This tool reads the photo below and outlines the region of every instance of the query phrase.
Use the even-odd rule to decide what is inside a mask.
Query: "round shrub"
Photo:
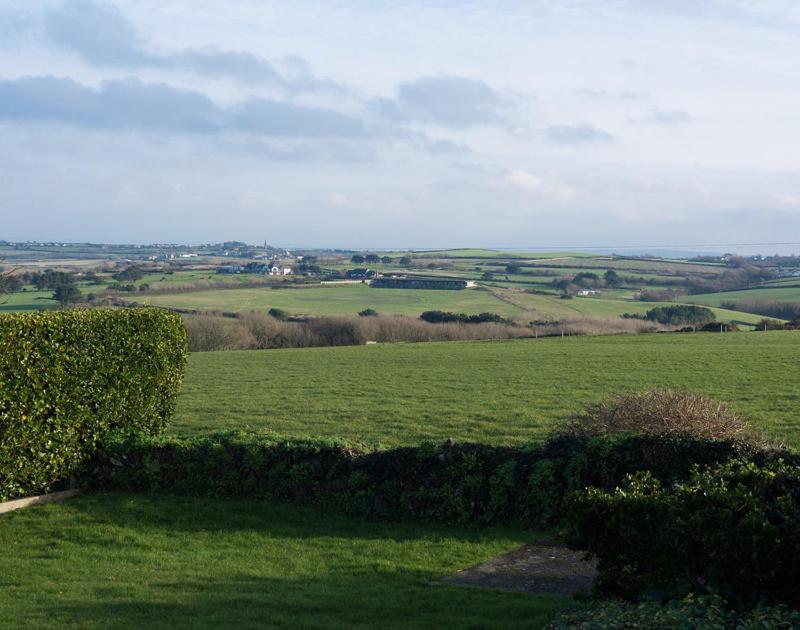
[[[724,404],[702,395],[686,391],[666,389],[648,389],[613,396],[602,402],[591,405],[564,428],[566,433],[583,436],[593,436],[619,434],[675,435],[714,440],[730,440],[763,444],[765,440],[762,435],[752,428],[746,419]]]

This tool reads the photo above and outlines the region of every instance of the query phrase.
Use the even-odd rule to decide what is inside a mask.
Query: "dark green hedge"
[[[7,314],[0,315],[0,500],[48,490],[57,482],[74,473],[85,457],[112,431],[158,433],[163,429],[173,410],[186,361],[187,351],[185,332],[179,315],[159,309],[99,309]]]
[[[631,598],[648,591],[657,591],[665,595],[691,591],[720,593],[730,601],[746,605],[765,600],[794,605],[800,604],[800,486],[800,466],[780,461],[762,463],[734,461],[715,468],[695,469],[687,481],[666,486],[645,472],[631,476],[622,487],[610,492],[590,487],[573,497],[565,513],[568,529],[568,541],[574,548],[588,551],[599,559],[597,588],[602,591]]]
[[[313,441],[289,441],[269,435],[232,433],[192,439],[165,438],[133,439],[115,443],[97,455],[85,472],[88,482],[98,488],[209,496],[238,496],[307,503],[384,519],[414,518],[460,524],[520,522],[538,524],[555,522],[560,517],[565,496],[588,485],[614,488],[627,474],[647,468],[664,481],[687,478],[694,463],[715,464],[735,457],[760,456],[739,443],[649,437],[559,438],[533,449],[447,443],[369,452],[340,443]]]
[[[650,599],[635,604],[619,600],[597,600],[584,602],[558,615],[556,619],[547,626],[548,630],[596,630],[602,628],[644,629],[649,628],[683,630],[695,628],[749,630],[761,629],[768,630],[800,628],[800,611],[781,605],[739,609],[732,607],[722,597],[710,595],[696,597],[689,595],[684,598],[666,603]]]

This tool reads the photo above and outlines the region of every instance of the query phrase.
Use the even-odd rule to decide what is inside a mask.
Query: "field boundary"
[[[7,513],[30,506],[63,501],[80,493],[80,489],[73,489],[69,490],[61,491],[8,501],[0,503],[0,514]]]

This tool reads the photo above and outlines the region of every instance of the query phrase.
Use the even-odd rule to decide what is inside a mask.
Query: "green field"
[[[631,336],[554,338],[492,342],[464,342],[374,345],[370,346],[202,353],[192,353],[171,431],[180,435],[246,427],[298,436],[329,436],[376,445],[415,444],[426,439],[443,440],[449,438],[499,444],[517,444],[541,439],[552,427],[587,404],[617,391],[654,386],[680,387],[706,393],[747,414],[776,437],[800,445],[800,390],[796,383],[800,358],[800,332],[744,332],[736,333],[655,334]]]
[[[27,291],[10,293],[0,296],[0,312],[23,311],[31,311],[56,308],[60,305],[52,298],[53,290],[42,291],[28,290]]]
[[[480,627],[538,627],[568,600],[436,584],[441,577],[536,539],[536,533],[498,529],[460,530],[417,524],[386,524],[366,522],[295,507],[273,506],[257,501],[93,494],[60,504],[39,506],[0,516],[0,546],[4,551],[0,576],[0,617],[4,628],[179,628],[328,627],[333,628],[408,627],[409,619],[418,628],[471,627],[480,619]]]
[[[384,314],[396,314],[417,315],[423,311],[435,309],[473,313],[492,311],[505,315],[511,315],[521,310],[511,305],[505,304],[485,290],[468,289],[457,291],[443,290],[375,289],[360,283],[307,288],[287,289],[254,288],[180,293],[164,295],[151,295],[142,300],[151,304],[205,310],[223,310],[232,311],[265,310],[274,307],[284,309],[294,314],[330,315],[337,314],[355,314],[366,308],[373,308]]]
[[[725,302],[742,302],[755,300],[773,302],[800,302],[800,288],[795,280],[794,286],[784,287],[780,285],[764,286],[744,290],[692,295],[687,297],[687,301],[699,304],[712,305],[718,306]]]
[[[138,301],[154,305],[201,310],[238,312],[279,308],[296,315],[353,315],[366,308],[372,308],[383,314],[398,314],[416,316],[427,310],[441,310],[470,313],[493,312],[509,317],[529,313],[532,317],[545,318],[577,317],[586,315],[615,317],[627,312],[643,313],[658,304],[619,299],[589,298],[577,298],[567,300],[524,292],[479,288],[456,291],[442,290],[377,289],[361,283],[351,283],[308,288],[286,289],[256,288],[197,291],[158,295],[136,296]],[[714,309],[717,318],[722,321],[757,322],[762,317],[739,312]]]

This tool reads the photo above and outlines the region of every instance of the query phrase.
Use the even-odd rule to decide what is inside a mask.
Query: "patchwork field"
[[[417,524],[383,524],[318,513],[310,509],[269,505],[264,502],[113,494],[94,494],[59,504],[40,506],[0,516],[0,546],[3,550],[3,570],[0,574],[0,618],[18,628],[134,628],[307,627],[406,627],[410,617],[417,628],[469,627],[479,618],[483,627],[540,627],[567,599],[478,590],[434,583],[444,576],[535,539],[536,533],[497,529],[476,531]]]
[[[799,389],[796,382],[800,360],[800,332],[746,332],[738,333],[655,334],[632,336],[555,338],[492,342],[454,342],[254,351],[196,353],[191,356],[172,431],[182,435],[245,427],[291,435],[330,436],[377,445],[414,444],[426,439],[441,440],[449,438],[504,444],[516,444],[541,439],[552,427],[587,404],[613,392],[653,386],[680,387],[705,393],[727,402],[791,445],[800,445]]]
[[[197,291],[136,297],[138,301],[154,305],[189,309],[239,312],[253,310],[265,311],[271,308],[279,308],[296,315],[353,315],[364,309],[371,308],[385,314],[418,315],[425,310],[440,310],[471,313],[489,311],[509,317],[529,313],[532,317],[545,318],[578,317],[584,315],[615,317],[627,312],[644,313],[657,304],[629,300],[579,297],[569,300],[500,288],[494,289],[477,288],[457,291],[441,290],[379,289],[360,283],[305,288],[287,289],[256,288]],[[758,322],[761,316],[715,308],[717,319],[724,321]]]

